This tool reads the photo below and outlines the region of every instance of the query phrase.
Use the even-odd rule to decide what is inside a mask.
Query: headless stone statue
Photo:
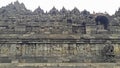
[[[115,62],[114,59],[115,55],[114,54],[114,47],[109,40],[108,42],[107,40],[105,47],[103,49],[102,54],[104,58],[104,62]]]

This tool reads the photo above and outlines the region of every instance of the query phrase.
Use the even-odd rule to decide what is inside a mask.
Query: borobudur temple
[[[60,11],[53,7],[49,12],[45,12],[44,10],[39,7],[33,11],[26,9],[25,5],[17,1],[15,2],[10,4],[6,6],[0,8],[0,63],[51,63],[101,63],[108,62],[113,63],[120,62],[120,9],[117,10],[114,15],[110,15],[107,13],[91,13],[87,10],[79,11],[76,7],[72,10],[67,10],[67,9],[63,7]]]

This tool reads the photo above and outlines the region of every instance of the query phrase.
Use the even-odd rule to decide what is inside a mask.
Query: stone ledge
[[[36,68],[44,68],[45,67],[50,68],[54,67],[55,68],[60,68],[64,67],[62,68],[66,67],[70,68],[68,67],[72,68],[70,67],[75,68],[80,68],[78,67],[82,68],[80,67],[89,68],[120,68],[120,63],[0,63],[0,68],[5,68],[3,67],[8,68],[11,66],[11,67],[20,68],[33,67],[34,68],[38,67]]]

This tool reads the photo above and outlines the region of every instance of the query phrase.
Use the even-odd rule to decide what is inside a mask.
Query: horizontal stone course
[[[13,68],[11,67],[16,68],[29,68],[27,67],[32,68],[119,68],[119,63],[19,63],[15,64],[9,63],[10,64],[6,63],[0,63],[0,68]]]

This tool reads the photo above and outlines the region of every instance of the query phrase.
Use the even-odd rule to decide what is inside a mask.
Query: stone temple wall
[[[70,62],[104,62],[104,57],[102,55],[102,51],[106,44],[107,43],[97,43],[97,41],[93,43],[93,42],[88,41],[88,42],[71,41],[70,40],[62,41],[64,40],[59,41],[57,40],[53,42],[48,42],[51,40],[47,41],[49,40],[45,41],[44,39],[44,43],[42,40],[42,42],[38,41],[34,42],[24,42],[26,41],[20,42],[16,41],[12,42],[6,42],[8,41],[4,42],[6,41],[0,43],[0,62],[10,62],[18,60],[16,61],[21,62],[40,62],[38,63],[43,62],[41,63],[46,62],[46,63],[49,62],[67,62],[65,63]],[[113,50],[115,57],[115,62],[119,62],[120,52],[120,43],[112,43],[110,44],[114,46],[114,52]]]

